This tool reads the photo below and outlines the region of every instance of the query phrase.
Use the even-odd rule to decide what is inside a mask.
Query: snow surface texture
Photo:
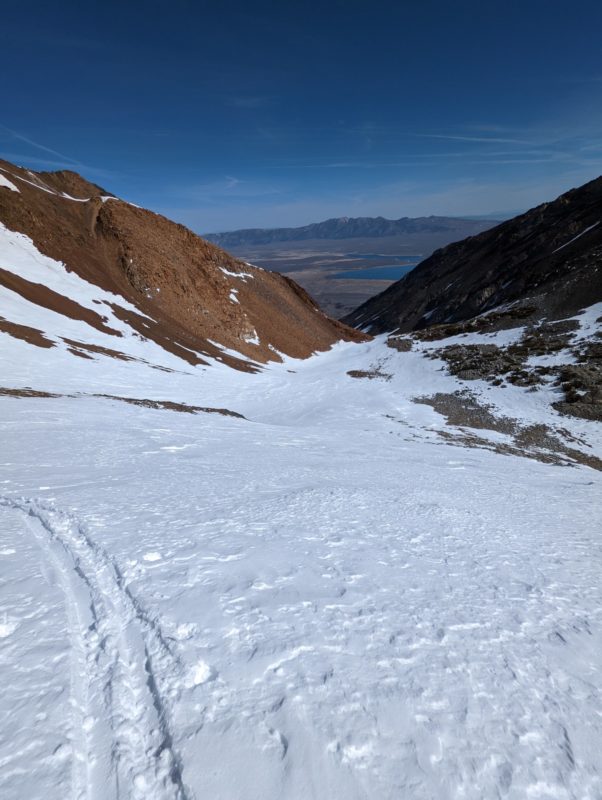
[[[386,347],[383,337],[367,344],[341,344],[302,363],[288,358],[255,376],[216,366],[193,368],[140,338],[120,342],[148,361],[78,360],[63,347],[42,350],[0,333],[0,368],[3,386],[82,395],[52,398],[1,397],[0,556],[0,796],[5,800],[114,800],[277,800],[499,800],[592,800],[602,797],[602,553],[600,529],[602,474],[585,466],[565,467],[455,445],[442,439],[443,417],[413,397],[457,390],[463,385],[422,354],[430,344],[403,354]],[[549,407],[552,388],[533,394],[515,386],[501,391],[476,381],[474,391],[507,415],[563,426],[602,453],[599,424],[556,417]],[[142,408],[88,395],[99,393],[230,408],[247,419]],[[3,290],[1,315],[19,308],[23,320],[51,335],[57,319]],[[43,282],[67,280],[57,265],[23,258],[18,267]],[[83,282],[67,286],[82,302],[104,294]],[[80,342],[102,334],[72,320]],[[370,373],[373,379],[349,377],[350,369]],[[600,312],[583,315],[584,332]],[[150,369],[159,362],[175,372]]]

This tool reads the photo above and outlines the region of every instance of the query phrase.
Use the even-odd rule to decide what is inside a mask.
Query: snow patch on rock
[[[1,171],[0,174],[0,188],[6,188],[12,191],[19,193],[19,190],[16,185],[9,180]]]

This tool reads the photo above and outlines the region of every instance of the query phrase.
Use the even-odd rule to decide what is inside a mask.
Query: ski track
[[[190,800],[191,796],[184,787],[179,756],[174,749],[167,705],[178,693],[176,678],[181,674],[181,665],[163,636],[160,627],[145,611],[129,590],[117,565],[104,549],[95,544],[76,518],[45,503],[30,499],[18,500],[0,496],[0,505],[26,513],[28,525],[43,551],[55,563],[66,599],[69,625],[72,639],[71,696],[73,736],[72,800],[90,800],[106,796],[107,779],[113,784],[109,796],[137,800]],[[171,677],[167,701],[157,678],[157,666]]]
[[[341,433],[337,428],[247,424],[128,408],[108,417],[104,403],[91,400],[85,429],[70,411],[69,400],[12,401],[3,424],[7,442],[24,466],[6,463],[6,495],[0,504],[21,514],[59,577],[67,602],[72,643],[72,800],[207,798],[214,800],[520,800],[601,800],[602,608],[599,577],[601,550],[594,520],[601,481],[593,470],[564,468],[416,440],[417,430],[381,416]],[[16,499],[34,492],[51,491],[54,502]],[[23,454],[22,418],[29,424],[31,457]],[[49,796],[62,800],[70,795],[66,779]]]

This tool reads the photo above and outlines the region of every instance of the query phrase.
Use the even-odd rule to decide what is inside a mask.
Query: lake
[[[392,262],[417,263],[425,258],[425,255],[400,254],[365,253],[354,252],[344,254],[344,258],[364,259],[368,260],[377,259],[381,259]]]
[[[414,269],[416,264],[395,264],[373,267],[359,268],[330,274],[329,277],[340,279],[350,279],[397,280],[404,276]]]

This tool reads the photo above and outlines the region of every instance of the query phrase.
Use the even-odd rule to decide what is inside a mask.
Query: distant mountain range
[[[378,217],[346,217],[334,218],[300,227],[286,228],[264,228],[242,229],[228,232],[204,234],[204,238],[224,248],[252,245],[270,244],[276,242],[292,242],[310,240],[338,240],[356,238],[379,238],[421,233],[448,233],[454,238],[464,238],[480,232],[490,227],[494,222],[490,219],[468,219],[438,216],[420,217],[415,218],[405,217],[394,220]]]

